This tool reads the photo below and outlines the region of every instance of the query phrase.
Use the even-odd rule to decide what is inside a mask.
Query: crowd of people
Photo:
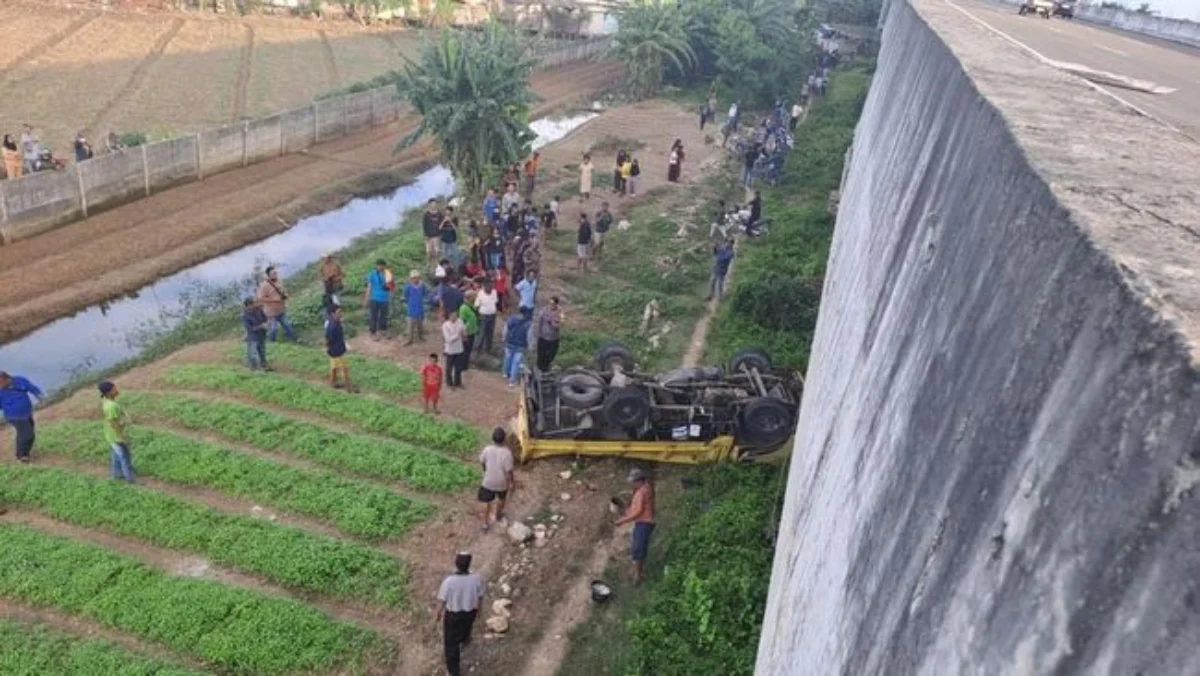
[[[3,178],[12,179],[43,171],[64,169],[67,164],[42,143],[40,136],[30,124],[25,124],[19,139],[10,134],[4,134],[0,149],[0,157],[4,171]],[[90,159],[96,155],[85,130],[78,130],[73,142],[74,159],[76,163]],[[110,132],[105,140],[105,151],[111,153],[125,149],[125,144],[115,132]]]

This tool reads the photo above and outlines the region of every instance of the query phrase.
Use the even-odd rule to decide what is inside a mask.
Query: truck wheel
[[[631,351],[621,343],[612,342],[600,347],[596,352],[594,357],[598,369],[602,372],[609,372],[614,370],[614,366],[619,365],[624,372],[632,372],[635,367],[635,360]]]
[[[769,371],[771,368],[771,360],[769,355],[764,351],[757,349],[750,348],[741,350],[734,354],[730,361],[729,372],[733,374],[739,373],[744,366],[747,370],[756,368],[760,373]]]
[[[752,444],[769,447],[782,444],[795,432],[795,421],[789,406],[781,400],[771,397],[758,397],[749,401],[742,410],[738,437]]]
[[[612,390],[604,401],[603,410],[606,422],[613,427],[626,428],[638,428],[645,424],[650,412],[650,401],[647,393],[637,387],[626,387]]]
[[[570,407],[580,409],[591,408],[600,404],[604,397],[605,383],[601,377],[591,372],[582,370],[571,370],[559,378],[559,396],[563,403]]]

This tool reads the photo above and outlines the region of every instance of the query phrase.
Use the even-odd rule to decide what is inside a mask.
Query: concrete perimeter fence
[[[1200,23],[1181,19],[1176,19],[1118,9],[1105,8],[1094,5],[1077,7],[1076,16],[1089,22],[1150,36],[1195,47],[1200,47]]]
[[[46,171],[0,182],[0,244],[7,244],[40,234],[100,211],[146,197],[181,184],[200,180],[218,173],[307,149],[313,145],[397,120],[408,109],[400,100],[393,85],[316,101],[308,106],[160,142],[151,143],[103,155],[71,165],[60,171]],[[540,69],[551,68],[599,56],[609,47],[609,37],[573,42],[538,55]]]

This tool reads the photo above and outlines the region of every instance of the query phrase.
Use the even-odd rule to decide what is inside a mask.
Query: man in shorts
[[[599,261],[601,257],[604,244],[604,239],[610,228],[613,221],[613,217],[610,211],[608,202],[603,202],[595,217],[594,231],[592,237],[592,254],[595,260]]]
[[[634,528],[631,538],[631,557],[634,567],[634,584],[639,585],[644,579],[644,563],[647,557],[650,539],[655,527],[655,500],[654,487],[641,469],[634,468],[630,471],[629,480],[635,487],[630,505],[623,516],[616,521],[616,527],[633,522]]]
[[[593,235],[592,227],[585,212],[580,214],[577,236],[577,269],[586,275],[587,271],[588,260],[590,256],[590,247]]]
[[[483,504],[482,516],[483,520],[482,531],[489,532],[492,523],[503,520],[505,503],[510,491],[515,489],[514,471],[514,460],[511,452],[505,444],[506,434],[503,428],[496,427],[492,435],[492,443],[484,447],[479,457],[483,473],[482,483],[478,491],[478,501]],[[495,507],[493,514],[493,503]]]
[[[355,391],[350,379],[348,365],[345,357],[347,349],[342,322],[342,312],[340,306],[334,306],[329,314],[325,332],[326,348],[330,363],[329,381],[331,386],[335,388],[343,388],[349,391]],[[338,378],[339,372],[343,381],[339,384]]]

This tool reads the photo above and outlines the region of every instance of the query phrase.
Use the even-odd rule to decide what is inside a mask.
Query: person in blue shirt
[[[425,336],[423,322],[425,314],[425,309],[429,294],[429,289],[421,282],[421,273],[413,269],[410,274],[410,280],[403,289],[403,298],[406,308],[407,330],[407,340],[404,345],[412,345],[415,340],[425,341]]]
[[[41,400],[44,396],[40,388],[24,377],[16,376],[0,371],[0,405],[5,421],[14,428],[16,436],[15,443],[17,461],[28,464],[35,440],[35,425],[33,415],[33,404],[31,396]]]
[[[483,203],[483,212],[486,223],[494,227],[500,215],[500,202],[497,197],[494,189],[489,189]]]
[[[509,388],[515,387],[518,382],[525,352],[529,345],[529,336],[532,325],[533,309],[522,307],[518,313],[510,317],[506,322],[504,339],[505,353],[503,365],[503,371]]]
[[[384,259],[378,259],[375,268],[368,274],[364,294],[363,304],[368,309],[369,319],[369,331],[371,336],[376,339],[387,332],[388,325],[388,318],[393,284]]]
[[[532,270],[525,271],[524,279],[517,283],[515,288],[518,293],[519,299],[519,308],[523,310],[527,309],[532,312],[535,307],[536,295],[538,284],[536,277],[536,272]]]
[[[720,299],[723,294],[726,277],[735,254],[732,239],[718,244],[714,248],[712,274],[710,284],[710,293],[707,300]]]

